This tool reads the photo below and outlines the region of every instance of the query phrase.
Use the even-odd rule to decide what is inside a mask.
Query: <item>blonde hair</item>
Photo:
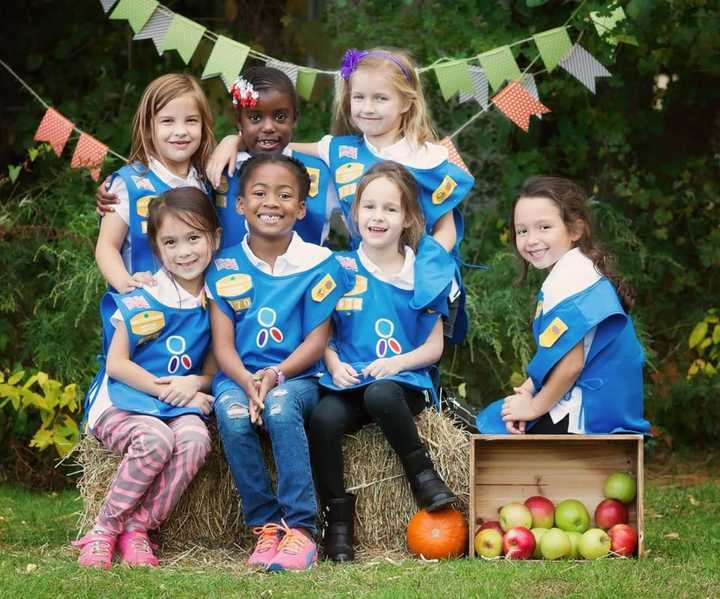
[[[416,182],[414,178],[405,167],[393,161],[385,161],[374,164],[365,174],[358,185],[351,210],[353,225],[357,228],[359,205],[362,195],[370,183],[376,179],[385,178],[396,186],[400,192],[401,200],[401,208],[406,224],[399,240],[399,252],[406,245],[416,251],[419,241],[424,233],[425,225],[425,219],[418,198],[418,191]]]
[[[362,59],[355,70],[382,70],[394,88],[409,105],[409,110],[402,115],[401,132],[412,143],[418,145],[439,140],[438,136],[430,121],[429,112],[420,81],[416,72],[414,62],[406,51],[394,48],[377,47],[370,50],[371,54]],[[348,80],[342,79],[339,91],[335,98],[333,120],[331,131],[333,135],[361,134],[352,122],[350,110],[351,88],[352,74]],[[382,56],[383,52],[391,54],[405,68],[401,70],[398,64]]]
[[[191,158],[191,163],[203,178],[206,164],[214,147],[213,118],[206,96],[195,78],[186,74],[168,74],[157,78],[150,83],[144,91],[133,119],[132,128],[132,144],[129,162],[140,162],[147,167],[150,156],[159,157],[155,146],[153,120],[156,114],[161,110],[171,101],[185,94],[190,94],[195,101],[201,118],[202,126],[201,140],[198,148]]]

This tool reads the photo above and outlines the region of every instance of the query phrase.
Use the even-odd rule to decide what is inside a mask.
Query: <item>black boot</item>
[[[447,486],[436,471],[432,462],[423,447],[411,453],[402,460],[413,493],[419,508],[432,512],[447,506],[457,501],[457,498]]]
[[[327,512],[324,539],[324,550],[327,558],[336,562],[354,561],[353,535],[354,529],[355,496],[350,493],[343,498],[329,500],[326,505]]]

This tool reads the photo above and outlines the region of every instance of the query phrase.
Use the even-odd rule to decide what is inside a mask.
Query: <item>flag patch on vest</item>
[[[357,148],[353,146],[340,145],[338,152],[339,158],[348,157],[346,158],[357,159]]]
[[[539,337],[539,345],[542,347],[552,347],[559,338],[568,330],[568,326],[558,317],[553,319],[553,320]]]
[[[149,303],[144,297],[140,296],[130,296],[130,297],[121,298],[123,303],[129,310],[138,309],[149,309],[150,307]]]
[[[157,196],[150,196],[145,196],[137,200],[136,205],[136,211],[138,215],[144,218],[147,218],[149,213],[149,205],[152,200]]]
[[[214,260],[215,267],[219,270],[232,270],[236,271],[240,269],[235,258],[218,258]]]
[[[143,177],[131,176],[132,181],[138,190],[143,189],[153,192],[156,191],[151,181],[147,178]]]
[[[308,194],[309,197],[313,197],[317,196],[319,189],[320,169],[306,166],[306,170],[310,178],[311,182]]]
[[[330,274],[326,274],[320,282],[312,289],[311,294],[312,299],[317,302],[323,301],[335,288],[336,284]]]
[[[217,293],[222,297],[233,297],[238,296],[248,291],[253,287],[252,278],[246,274],[239,273],[237,274],[228,275],[218,280],[216,284]]]
[[[451,194],[458,184],[448,175],[446,175],[440,184],[432,194],[432,203],[436,205],[443,203]]]
[[[358,271],[358,267],[355,258],[347,256],[336,256],[336,258],[343,268],[356,272]]]
[[[133,316],[130,320],[130,329],[133,334],[140,336],[146,336],[154,334],[163,329],[165,322],[163,313],[159,311],[149,310]]]
[[[364,165],[359,162],[349,162],[351,163],[346,163],[338,167],[335,172],[335,179],[338,185],[342,185],[356,180],[364,173]]]
[[[351,297],[343,296],[338,302],[336,306],[336,311],[358,311],[362,310],[363,304],[363,298]]]

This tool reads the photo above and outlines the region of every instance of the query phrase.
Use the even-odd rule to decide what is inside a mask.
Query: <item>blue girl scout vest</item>
[[[327,196],[330,173],[324,162],[318,158],[304,154],[293,152],[292,156],[303,163],[311,179],[311,185],[306,200],[306,214],[304,218],[297,220],[294,229],[304,241],[320,245],[324,242],[323,234],[326,229],[328,201]],[[215,204],[222,228],[222,249],[239,244],[247,232],[244,217],[238,213],[236,206],[237,200],[240,194],[240,179],[238,171],[231,177],[227,176],[227,170],[222,176],[220,187],[215,190]]]
[[[449,283],[442,287],[434,282],[447,280],[454,270],[454,263],[449,254],[431,237],[425,236],[418,251],[423,250],[427,259],[422,269],[415,265],[415,290],[404,290],[380,280],[365,269],[356,252],[338,253],[338,258],[346,269],[355,273],[355,286],[338,301],[333,315],[334,337],[331,343],[341,361],[350,364],[358,373],[371,362],[379,358],[390,357],[412,351],[426,342],[440,315],[447,313],[447,298],[450,288]],[[411,371],[404,371],[384,378],[418,389],[430,391],[434,404],[437,400],[428,367]],[[325,372],[320,381],[321,386],[339,391],[364,387],[375,381],[374,377],[361,378],[361,382],[351,387],[341,388],[335,386],[329,373]]]
[[[184,309],[169,307],[161,303],[143,289],[139,289],[127,294],[106,293],[102,301],[101,312],[104,316],[103,323],[105,336],[110,340],[113,328],[109,316],[119,309],[126,327],[129,339],[130,359],[157,377],[168,376],[183,376],[200,374],[210,345],[210,327],[208,311],[201,307]],[[121,410],[169,419],[183,414],[194,413],[205,417],[198,408],[172,406],[152,396],[109,377],[108,391],[112,404]],[[98,373],[86,397],[84,411],[87,416],[105,374],[104,365]]]
[[[234,324],[236,349],[245,367],[253,373],[267,366],[280,363],[293,353],[309,334],[331,316],[336,303],[352,286],[352,278],[332,255],[309,270],[285,276],[273,276],[258,269],[249,262],[240,244],[218,252],[206,276],[206,283],[217,306]],[[216,396],[238,385],[220,370],[213,381],[213,392]],[[319,362],[293,378],[308,377],[320,372],[321,366]]]
[[[642,370],[644,359],[643,349],[638,340],[630,318],[624,311],[614,288],[608,279],[604,277],[591,286],[565,299],[546,314],[542,314],[542,293],[538,294],[539,301],[533,325],[533,335],[538,346],[537,351],[527,368],[536,390],[540,389],[554,366],[596,326],[596,332],[582,371],[574,385],[582,388],[582,401],[581,416],[584,420],[584,431],[589,434],[630,432],[647,433],[651,427],[643,417],[643,381]],[[507,433],[501,417],[502,399],[489,405],[477,416],[476,423],[481,433],[492,434]],[[532,432],[530,424],[527,432]]]

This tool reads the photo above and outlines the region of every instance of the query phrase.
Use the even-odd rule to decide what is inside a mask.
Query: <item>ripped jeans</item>
[[[262,526],[267,523],[280,523],[282,517],[289,527],[302,527],[314,535],[317,509],[305,424],[318,401],[319,393],[317,379],[313,377],[289,380],[270,391],[266,397],[262,418],[262,428],[250,423],[247,395],[238,385],[221,393],[214,403],[214,409],[225,454],[242,502],[244,520],[249,527]],[[277,492],[273,491],[269,474],[264,460],[259,437],[261,429],[269,435],[277,473]]]

